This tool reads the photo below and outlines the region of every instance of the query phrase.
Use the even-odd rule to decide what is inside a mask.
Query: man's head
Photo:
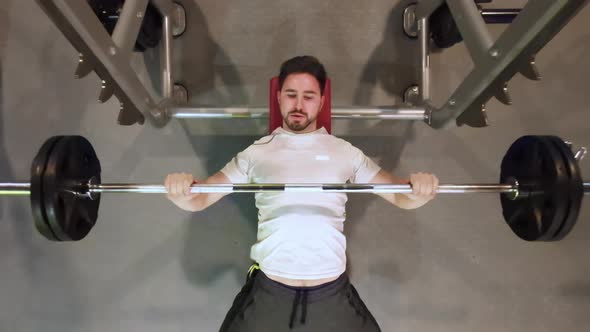
[[[309,56],[298,56],[284,62],[281,66],[279,77],[279,90],[277,94],[278,101],[283,121],[282,127],[296,133],[304,133],[316,130],[317,117],[324,103],[324,91],[326,79],[326,73],[324,67],[315,57]]]

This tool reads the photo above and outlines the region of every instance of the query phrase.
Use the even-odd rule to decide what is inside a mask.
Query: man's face
[[[283,128],[287,128],[296,133],[306,133],[316,130],[316,120],[324,101],[324,97],[320,92],[320,84],[314,76],[306,73],[295,73],[287,76],[280,91],[278,91],[277,96],[283,120]]]

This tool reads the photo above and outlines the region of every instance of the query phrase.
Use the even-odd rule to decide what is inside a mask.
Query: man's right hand
[[[193,175],[186,173],[172,173],[167,176],[165,180],[165,185],[167,192],[167,198],[176,205],[185,210],[190,209],[189,203],[200,194],[198,193],[192,193],[190,192],[192,184],[200,183],[199,181],[193,177]]]

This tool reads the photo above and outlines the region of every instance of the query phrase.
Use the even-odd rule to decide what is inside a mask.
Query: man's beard
[[[315,119],[309,119],[305,113],[294,111],[292,111],[288,113],[286,118],[284,118],[284,122],[287,124],[288,128],[292,130],[293,131],[301,131],[306,129]],[[292,118],[291,115],[293,114],[297,114],[302,116],[305,118]]]

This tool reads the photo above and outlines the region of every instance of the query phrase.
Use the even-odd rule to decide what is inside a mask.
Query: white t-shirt
[[[280,192],[255,193],[256,205],[259,211],[257,242],[251,247],[250,258],[257,262],[264,273],[291,279],[318,279],[338,276],[346,270],[346,239],[343,233],[343,227],[347,197],[346,193],[298,193]],[[324,127],[310,133],[296,134],[279,127],[268,136],[263,137],[235,156],[221,171],[234,183],[367,183],[382,169],[356,147],[344,140],[328,134]]]

